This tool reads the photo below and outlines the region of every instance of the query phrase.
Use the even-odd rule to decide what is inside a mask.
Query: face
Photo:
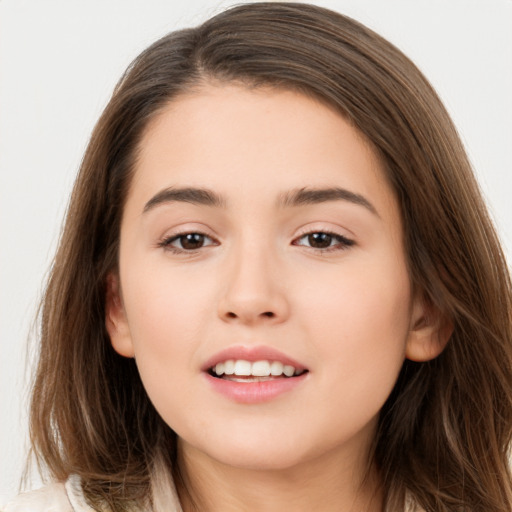
[[[111,277],[107,305],[107,325],[114,348],[125,357],[134,357],[147,393],[165,422],[177,433],[183,447],[213,461],[245,468],[287,468],[316,459],[355,458],[364,455],[375,431],[377,415],[394,384],[405,357],[419,359],[433,357],[421,326],[422,308],[412,295],[403,246],[400,213],[376,156],[360,134],[345,119],[325,105],[293,92],[212,85],[171,102],[152,122],[145,133],[122,219],[119,274]]]

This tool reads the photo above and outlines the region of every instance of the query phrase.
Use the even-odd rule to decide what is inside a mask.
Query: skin
[[[179,460],[188,493],[179,488],[185,510],[191,510],[190,495],[202,510],[310,510],[322,503],[322,510],[377,511],[383,509],[378,476],[373,469],[362,482],[379,411],[393,387],[405,357],[421,361],[435,357],[442,349],[434,324],[425,321],[425,306],[412,292],[404,252],[399,208],[375,154],[361,134],[336,112],[321,103],[294,92],[210,84],[172,101],[150,124],[140,143],[141,150],[123,213],[118,274],[110,275],[107,302],[107,326],[114,348],[125,357],[134,357],[150,399],[168,425],[178,434]],[[299,386],[269,401],[256,404],[239,404],[211,389],[200,367],[217,352],[234,345],[273,347],[304,364],[309,372]],[[290,206],[277,203],[283,195],[302,188],[317,189],[340,187],[365,199],[371,206],[340,199]],[[150,201],[168,187],[204,187],[223,197],[223,205],[215,206],[179,201]],[[204,245],[187,252],[176,234],[205,233]],[[328,251],[313,245],[307,233],[334,233]]]

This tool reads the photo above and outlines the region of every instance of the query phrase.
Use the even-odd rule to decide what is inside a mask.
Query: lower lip
[[[285,393],[292,391],[307,379],[308,371],[299,376],[287,378],[279,378],[272,380],[257,382],[237,382],[214,377],[208,373],[205,373],[206,378],[215,391],[223,395],[229,399],[238,403],[255,404],[269,401]]]

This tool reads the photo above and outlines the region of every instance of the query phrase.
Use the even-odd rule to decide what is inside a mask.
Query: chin
[[[215,459],[222,464],[242,470],[251,471],[282,471],[289,470],[300,465],[307,461],[307,457],[301,455],[295,450],[291,453],[288,451],[265,450],[260,448],[252,450],[251,449],[239,450],[228,453],[216,454],[211,454],[211,457]]]
[[[197,455],[202,454],[211,460],[226,466],[237,468],[241,470],[262,471],[283,471],[297,467],[319,455],[324,447],[318,446],[314,442],[308,449],[307,436],[298,434],[291,435],[278,432],[270,433],[262,429],[260,432],[256,431],[249,437],[235,434],[231,431],[225,431],[215,439],[204,439],[194,444],[193,450]]]

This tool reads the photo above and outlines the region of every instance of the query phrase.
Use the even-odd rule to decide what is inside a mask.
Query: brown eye
[[[321,249],[330,247],[333,239],[332,235],[325,233],[312,233],[307,236],[309,245],[314,248],[319,248]]]
[[[158,245],[166,250],[177,253],[181,253],[197,251],[205,247],[219,244],[208,236],[204,234],[196,232],[190,232],[176,235],[162,240]]]
[[[297,245],[314,249],[320,252],[325,251],[330,251],[343,250],[355,244],[355,242],[339,234],[327,232],[313,232],[305,234],[294,241],[292,245]]]
[[[188,234],[179,236],[177,239],[180,243],[181,247],[186,250],[194,250],[203,247],[205,240],[205,236],[199,233],[190,233]]]

